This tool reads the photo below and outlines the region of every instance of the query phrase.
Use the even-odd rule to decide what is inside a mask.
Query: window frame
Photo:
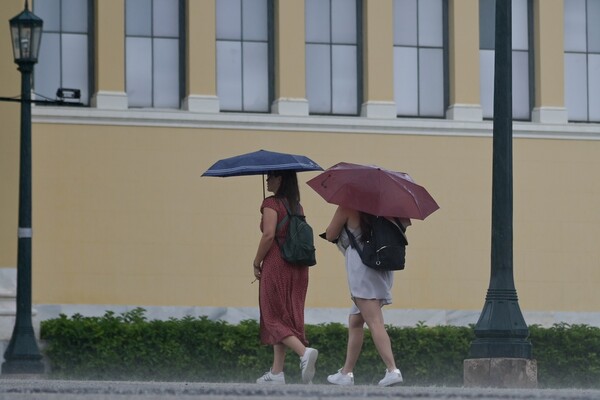
[[[449,16],[448,1],[441,0],[442,12],[442,75],[443,79],[442,98],[443,105],[440,115],[424,115],[421,111],[421,103],[420,99],[421,95],[420,76],[420,50],[425,49],[440,49],[440,47],[425,45],[420,45],[419,26],[419,0],[416,0],[417,10],[416,35],[417,45],[396,45],[395,40],[396,21],[394,17],[393,26],[394,32],[393,49],[400,48],[412,48],[416,49],[417,55],[417,67],[416,71],[417,77],[417,98],[416,102],[417,110],[417,114],[398,114],[397,104],[396,107],[396,118],[421,118],[444,119],[449,105],[449,81],[450,77],[449,70],[449,22],[448,20]],[[394,76],[396,72],[396,63],[394,59],[393,64]],[[396,103],[396,91],[394,86],[394,100]]]
[[[307,92],[307,99],[309,102],[309,115],[342,116],[360,116],[364,94],[364,78],[363,73],[364,69],[363,50],[364,27],[363,20],[363,0],[355,0],[356,10],[356,83],[356,108],[354,113],[333,113],[333,106],[334,95],[333,90],[333,58],[332,54],[334,45],[349,45],[344,43],[337,43],[333,42],[332,35],[332,0],[327,0],[329,5],[329,24],[330,42],[311,42],[305,39],[305,50],[308,45],[325,45],[329,46],[330,62],[331,60],[329,73],[330,79],[330,85],[329,92],[331,112],[318,112],[310,111],[310,100]],[[308,88],[308,76],[304,76],[306,80],[305,84]],[[305,6],[305,19],[307,18],[306,13],[306,3]]]
[[[95,23],[94,0],[85,0],[87,4],[87,30],[86,34],[87,54],[86,60],[87,64],[87,97],[80,99],[82,106],[87,107],[91,107],[91,100],[96,90],[95,85]],[[62,16],[63,0],[59,0],[59,9],[58,13],[59,17],[59,28],[57,31],[53,30],[46,30],[47,24],[42,28],[42,41],[45,33],[51,33],[59,35],[59,69],[60,75],[58,88],[69,88],[63,85],[63,57],[62,59],[63,49],[62,40],[63,34],[73,34],[63,30]],[[35,93],[35,82],[38,77],[35,70],[32,76],[32,85],[34,96],[38,96],[47,98],[47,96]],[[35,13],[36,2],[34,0],[31,11]],[[82,88],[70,88],[68,89],[80,89]],[[84,33],[77,33],[83,36]],[[38,104],[43,106],[43,103]]]
[[[267,64],[267,105],[266,110],[249,110],[245,109],[244,100],[244,59],[243,55],[244,49],[244,43],[264,43],[264,41],[253,40],[245,40],[243,36],[243,0],[240,0],[240,23],[241,31],[239,40],[229,39],[220,39],[215,33],[215,47],[220,42],[233,42],[240,43],[241,48],[240,59],[240,80],[241,84],[240,93],[240,97],[241,109],[226,109],[220,108],[220,112],[229,113],[255,113],[260,114],[271,113],[275,97],[275,24],[274,17],[275,13],[274,8],[275,7],[274,0],[266,0],[267,4]],[[215,59],[216,67],[216,74],[215,78],[217,86],[217,96],[220,97],[218,91],[218,56],[217,54]],[[217,25],[219,21],[215,21],[215,28],[218,29]]]
[[[585,21],[585,50],[567,50],[566,41],[564,39],[565,45],[563,57],[565,65],[565,92],[564,97],[565,107],[567,111],[567,117],[569,122],[582,123],[596,123],[600,122],[600,116],[594,118],[591,114],[591,98],[590,94],[593,90],[590,86],[590,55],[594,55],[600,57],[600,50],[596,51],[590,51],[589,39],[590,35],[589,22],[589,0],[585,0],[585,11],[584,15]],[[567,102],[567,81],[566,77],[567,59],[567,55],[579,55],[585,57],[584,67],[585,69],[585,118],[573,118],[570,113]],[[569,0],[564,0],[563,15],[563,22],[566,15],[565,8],[569,2]],[[566,36],[566,23],[564,36]]]
[[[125,70],[125,91],[127,94],[127,38],[139,38],[150,39],[151,47],[152,51],[151,56],[152,61],[150,66],[151,74],[151,83],[150,106],[133,106],[129,105],[128,108],[137,109],[142,109],[146,108],[155,109],[181,109],[186,95],[186,85],[187,81],[186,74],[186,46],[187,42],[186,35],[186,9],[185,0],[177,0],[178,28],[177,48],[179,53],[178,56],[178,105],[175,107],[156,107],[155,102],[155,89],[156,83],[154,79],[154,73],[155,65],[153,60],[154,54],[155,39],[164,38],[161,36],[154,36],[154,29],[153,16],[154,8],[154,0],[150,0],[150,22],[151,32],[150,36],[140,35],[136,34],[132,35],[127,34],[127,0],[123,3],[125,26],[124,28],[125,52],[124,66]],[[163,37],[169,39],[174,40],[174,37]]]

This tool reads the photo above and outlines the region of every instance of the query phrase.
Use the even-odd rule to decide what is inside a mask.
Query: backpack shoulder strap
[[[279,231],[282,226],[284,226],[285,223],[289,218],[291,214],[291,213],[286,201],[284,200],[280,200],[280,201],[284,206],[286,210],[286,216],[277,224],[276,231]]]
[[[399,218],[395,217],[392,222],[398,227],[401,233],[404,238],[406,246],[407,244],[408,246],[408,242],[406,234],[406,229]]]
[[[394,216],[393,221],[398,227],[402,232],[406,232],[406,226],[405,228],[400,219],[401,218],[395,217]]]
[[[284,218],[277,224],[276,229],[276,233],[279,232],[291,216],[291,213],[286,201],[284,200],[280,200],[280,201],[284,206],[286,210],[286,214]],[[278,246],[281,248],[281,242],[280,244],[278,237],[277,239],[277,235],[275,235],[275,240]]]
[[[288,200],[284,198],[282,201],[281,199],[281,201],[285,208],[288,215],[292,215],[289,205],[287,201]]]
[[[356,249],[356,250],[359,254],[359,255],[362,259],[363,254],[362,250],[358,244],[356,238],[348,228],[347,225],[344,225],[344,227],[346,234],[347,234],[350,241],[351,246]]]

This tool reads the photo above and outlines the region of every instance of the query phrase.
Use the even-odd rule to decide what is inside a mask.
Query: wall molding
[[[92,107],[96,107],[97,109],[114,110],[128,110],[128,98],[126,92],[103,91],[99,91],[92,96],[91,101]]]
[[[368,101],[363,103],[361,107],[361,116],[368,118],[375,118],[394,119],[397,117],[397,113],[396,106],[395,102],[372,101]]]
[[[205,113],[165,109],[142,109],[112,110],[92,108],[35,106],[31,108],[33,124],[64,124],[130,126],[154,126],[174,128],[186,128],[285,131],[345,133],[440,136],[491,137],[493,128],[492,121],[461,121],[442,119],[433,119],[401,118],[388,119],[336,116],[297,116],[251,113]],[[600,124],[586,123],[553,124],[518,121],[513,122],[513,137],[519,138],[570,140],[600,140]]]
[[[309,116],[309,104],[307,100],[302,98],[279,98],[273,102],[272,107],[272,114],[294,116]]]
[[[564,124],[568,123],[568,113],[566,108],[562,107],[537,107],[532,110],[532,121],[537,123],[560,124]]]
[[[206,113],[218,113],[220,110],[220,105],[219,100],[217,96],[210,96],[192,95],[188,95],[183,101],[183,109],[189,111],[193,112]]]

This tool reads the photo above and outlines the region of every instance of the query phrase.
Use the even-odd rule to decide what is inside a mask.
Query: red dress
[[[304,309],[308,283],[308,267],[302,267],[294,266],[282,259],[277,242],[274,240],[263,261],[259,288],[260,324],[260,339],[263,344],[272,345],[281,343],[282,339],[291,336],[297,337],[304,345],[308,344],[305,336],[304,323]],[[263,200],[261,207],[261,214],[265,207],[273,209],[277,212],[277,223],[279,224],[287,214],[285,207],[280,199],[271,196]],[[288,227],[287,221],[275,235],[281,244],[285,239]],[[262,230],[262,219],[260,229]]]

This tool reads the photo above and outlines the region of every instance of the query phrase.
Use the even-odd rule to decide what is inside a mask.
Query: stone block
[[[536,360],[517,358],[483,358],[479,359],[468,359],[464,360],[464,387],[484,387],[507,388],[537,388],[537,364]]]

